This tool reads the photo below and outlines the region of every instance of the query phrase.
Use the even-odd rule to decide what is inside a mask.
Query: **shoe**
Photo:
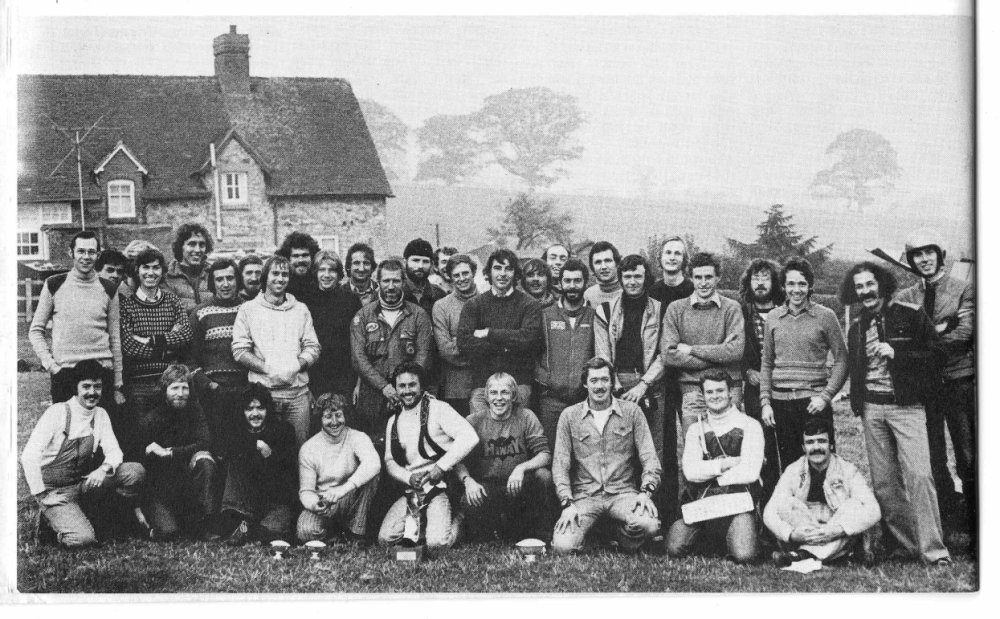
[[[225,541],[226,544],[233,547],[237,547],[245,545],[249,539],[249,526],[246,520],[241,520],[239,524]]]
[[[779,550],[771,552],[771,558],[773,565],[777,568],[784,568],[790,566],[793,561],[790,553]]]
[[[949,557],[942,557],[932,562],[930,566],[937,567],[949,567],[953,565],[953,560]]]
[[[345,542],[357,548],[361,549],[370,547],[373,543],[373,540],[365,536],[354,533],[350,531],[344,531],[343,538]]]

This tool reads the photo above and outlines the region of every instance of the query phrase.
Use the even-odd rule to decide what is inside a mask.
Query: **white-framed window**
[[[44,259],[43,244],[43,234],[39,231],[18,231],[16,246],[18,259]]]
[[[135,199],[134,182],[130,180],[113,180],[108,182],[107,186],[108,208],[108,217],[113,219],[116,218],[133,218],[136,216],[135,209]]]
[[[321,236],[316,238],[320,248],[320,249],[332,251],[340,255],[339,237],[335,236]]]
[[[72,222],[72,213],[69,203],[44,203],[40,205],[41,215],[41,224],[60,224]]]
[[[225,204],[246,204],[248,201],[247,173],[243,172],[227,172],[222,174],[222,202]]]

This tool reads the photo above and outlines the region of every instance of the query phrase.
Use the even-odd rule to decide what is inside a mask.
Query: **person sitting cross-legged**
[[[682,502],[687,504],[703,498],[726,494],[750,493],[750,504],[746,511],[690,522],[680,518],[673,523],[667,536],[667,551],[670,556],[677,557],[706,550],[711,543],[724,541],[729,557],[738,564],[754,561],[758,553],[758,523],[755,506],[760,492],[759,478],[763,460],[764,437],[760,424],[740,411],[732,402],[731,379],[724,371],[714,370],[701,375],[701,385],[707,412],[691,425],[685,438],[682,465],[686,485]]]
[[[258,383],[249,383],[240,394],[236,403],[239,410],[231,418],[224,445],[226,477],[222,501],[222,531],[228,533],[226,544],[240,546],[252,539],[267,543],[275,539],[290,539],[296,503],[295,490],[297,486],[295,431],[288,422],[278,418],[274,401],[268,388]]]
[[[334,528],[340,529],[347,540],[364,544],[368,542],[366,527],[370,507],[378,485],[381,462],[370,438],[364,432],[347,427],[346,418],[353,415],[353,409],[342,394],[328,393],[320,396],[315,404],[321,419],[321,430],[304,444],[299,453],[299,499],[303,508],[297,523],[297,536],[302,542],[327,539]]]
[[[617,540],[624,550],[637,550],[659,530],[660,522],[657,509],[651,497],[659,485],[661,471],[646,418],[637,404],[612,397],[615,367],[601,356],[584,363],[581,380],[588,392],[587,399],[564,410],[558,421],[553,478],[563,511],[556,523],[552,540],[553,551],[560,554],[575,552],[583,547],[586,534],[600,519],[609,518],[620,523]],[[641,472],[636,469],[636,462],[641,463]]]
[[[833,431],[827,420],[817,416],[806,420],[802,433],[803,456],[788,466],[782,475],[763,513],[764,523],[784,547],[771,556],[779,567],[800,559],[812,557],[825,562],[839,558],[856,548],[862,534],[881,520],[881,512],[874,494],[865,479],[855,466],[832,451],[829,439]]]
[[[468,539],[491,538],[495,532],[500,538],[517,540],[528,537],[543,539],[549,538],[554,513],[552,476],[548,467],[551,462],[551,453],[541,425],[534,413],[524,407],[512,375],[501,372],[493,375],[485,382],[489,411],[473,413],[467,420],[479,437],[479,444],[465,463],[469,473],[464,477],[465,531]]]

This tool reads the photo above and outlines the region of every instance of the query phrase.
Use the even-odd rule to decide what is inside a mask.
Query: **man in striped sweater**
[[[76,395],[76,383],[72,370],[81,361],[91,359],[98,361],[106,371],[103,381],[105,386],[99,406],[110,412],[115,410],[115,403],[124,404],[118,301],[116,285],[98,277],[94,267],[100,250],[100,244],[93,230],[78,232],[71,241],[70,254],[73,260],[73,268],[67,273],[52,276],[45,281],[28,333],[29,340],[43,367],[50,372],[52,403],[65,402]],[[52,324],[51,347],[46,338],[46,327],[51,318]]]
[[[781,471],[803,455],[801,437],[805,422],[811,416],[821,416],[833,427],[832,399],[847,380],[847,349],[843,332],[833,311],[810,301],[815,276],[808,261],[800,256],[788,259],[781,272],[780,279],[787,301],[767,314],[761,363],[760,385],[761,418],[764,425],[775,428]],[[832,353],[834,362],[832,370],[827,370],[827,358]],[[835,449],[835,439],[830,435],[830,446]]]

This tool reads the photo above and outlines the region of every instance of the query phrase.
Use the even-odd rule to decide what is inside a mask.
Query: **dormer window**
[[[113,180],[108,182],[107,187],[108,211],[108,217],[112,219],[133,218],[136,216],[135,205],[135,189],[134,182],[130,180]]]
[[[245,204],[248,202],[247,191],[247,173],[243,172],[222,173],[223,182],[222,200],[224,204]]]

